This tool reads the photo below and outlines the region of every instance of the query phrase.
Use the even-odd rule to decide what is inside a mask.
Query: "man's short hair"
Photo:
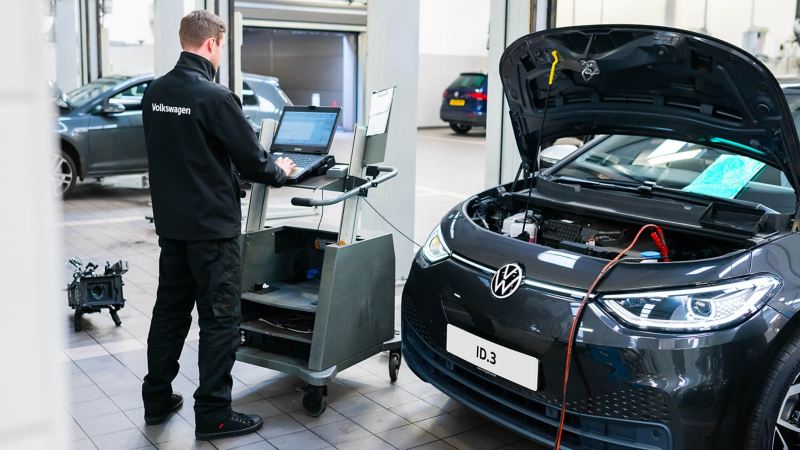
[[[185,49],[197,49],[209,38],[215,38],[220,45],[222,41],[222,35],[226,32],[226,28],[225,24],[220,17],[206,10],[195,10],[184,16],[181,20],[179,31],[179,37],[181,46]]]

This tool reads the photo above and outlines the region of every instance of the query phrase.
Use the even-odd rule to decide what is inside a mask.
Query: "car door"
[[[89,128],[89,143],[92,156],[92,171],[101,174],[109,174],[143,171],[147,170],[147,162],[142,123],[142,111],[141,100],[149,81],[126,87],[107,98],[106,103],[124,106],[124,111],[112,113],[103,112],[103,104],[98,104],[92,111],[92,117]]]
[[[117,143],[116,152],[116,159],[119,170],[130,172],[147,171],[147,158],[142,118],[142,98],[150,81],[146,81],[132,86],[113,96],[110,101],[125,106],[125,112],[119,114],[128,120],[121,131],[121,135],[124,140]]]

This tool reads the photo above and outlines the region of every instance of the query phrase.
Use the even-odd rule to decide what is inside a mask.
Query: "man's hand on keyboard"
[[[295,162],[289,158],[283,157],[279,157],[274,163],[283,170],[286,176],[290,176],[296,166]]]

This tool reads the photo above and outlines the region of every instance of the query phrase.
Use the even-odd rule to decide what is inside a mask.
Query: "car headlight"
[[[435,263],[443,260],[449,257],[452,254],[442,238],[441,228],[438,224],[428,238],[422,248],[422,255],[429,263]]]
[[[641,329],[674,332],[687,332],[713,330],[737,323],[752,315],[768,301],[781,285],[781,280],[773,275],[764,274],[750,277],[737,279],[710,286],[692,288],[605,295],[599,297],[599,302],[616,318],[625,325]]]

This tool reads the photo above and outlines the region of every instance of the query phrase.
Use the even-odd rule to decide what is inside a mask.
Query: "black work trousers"
[[[171,383],[179,372],[179,360],[191,323],[191,312],[196,302],[199,320],[200,334],[198,359],[199,373],[199,388],[194,392],[196,426],[214,425],[228,418],[231,413],[232,368],[240,341],[239,330],[241,319],[240,293],[241,269],[241,256],[238,237],[229,239],[201,241],[184,241],[160,238],[159,284],[147,342],[148,373],[144,379],[142,390],[145,413],[157,413],[167,407],[172,391]]]

